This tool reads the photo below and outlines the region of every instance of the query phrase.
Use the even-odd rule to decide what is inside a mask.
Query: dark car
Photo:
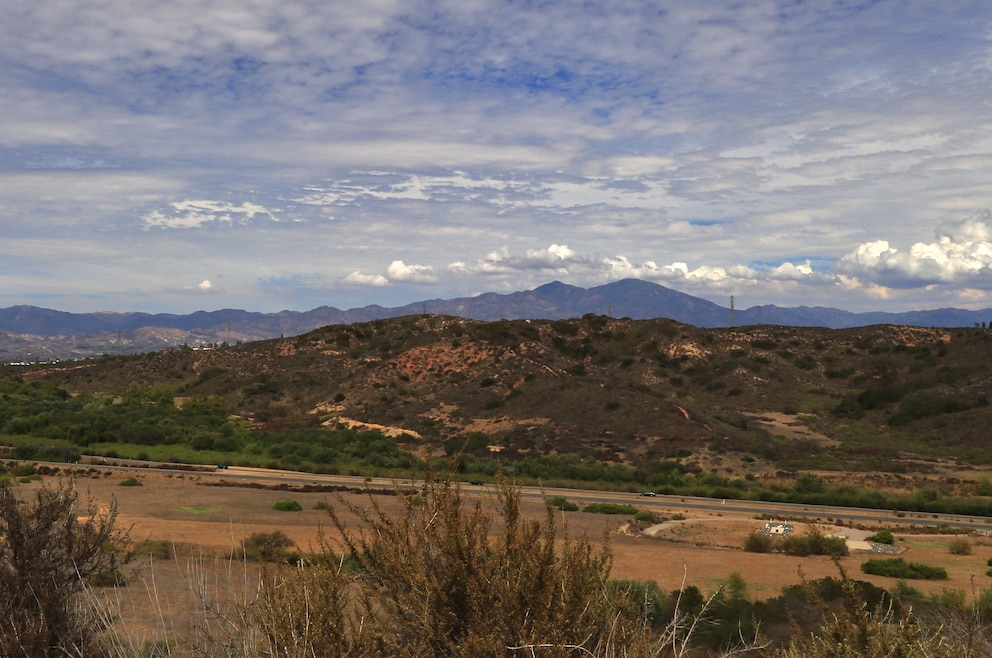
[[[470,485],[483,486],[485,483],[482,481],[478,480],[474,480],[469,482]]]

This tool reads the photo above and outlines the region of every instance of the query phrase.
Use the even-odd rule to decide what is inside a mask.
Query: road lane
[[[520,486],[521,495],[528,500],[560,496],[582,505],[593,503],[629,504],[642,509],[661,511],[666,510],[696,511],[703,513],[772,518],[779,520],[790,519],[809,519],[822,521],[887,525],[915,525],[933,528],[945,527],[968,530],[992,535],[992,518],[966,515],[929,513],[760,501],[727,500],[671,495],[642,496],[635,493],[528,486]],[[212,465],[202,465],[200,470],[164,464],[117,459],[101,463],[67,465],[63,463],[45,462],[48,466],[73,469],[110,468],[126,472],[152,472],[217,481],[268,484],[334,486],[363,489],[419,488],[422,484],[420,480],[321,474],[235,466],[219,469]],[[457,482],[462,491],[472,495],[483,494],[496,495],[497,487],[491,484],[479,485]]]

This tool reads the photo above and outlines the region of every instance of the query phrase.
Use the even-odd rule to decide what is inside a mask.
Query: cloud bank
[[[722,302],[733,293],[745,304],[822,305],[857,310],[991,305],[992,120],[987,110],[992,78],[992,9],[985,3],[715,2],[695,5],[622,1],[596,5],[529,5],[500,0],[360,3],[259,0],[234,6],[139,0],[81,0],[57,11],[36,2],[7,13],[0,32],[0,306],[25,303],[75,310],[193,311],[209,302],[254,310],[409,303],[423,298],[532,288],[556,278],[582,287],[635,276]],[[173,283],[191,271],[199,285]]]

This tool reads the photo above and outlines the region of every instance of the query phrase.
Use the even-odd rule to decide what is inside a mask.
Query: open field
[[[117,499],[119,528],[129,528],[132,541],[163,540],[174,544],[176,555],[168,560],[139,557],[134,564],[138,571],[130,586],[118,592],[115,604],[131,632],[155,637],[163,627],[180,633],[193,622],[194,591],[205,591],[215,606],[250,598],[260,565],[225,559],[251,534],[279,530],[292,538],[303,552],[317,547],[322,529],[333,546],[337,537],[324,510],[315,509],[319,503],[345,499],[365,506],[369,494],[290,492],[259,488],[207,486],[210,479],[194,473],[182,475],[149,472],[136,475],[142,486],[120,487],[120,482],[133,474],[98,467],[76,481],[83,498],[90,495],[101,508]],[[662,516],[685,515],[686,520],[668,524],[652,537],[629,525],[629,517],[576,512],[562,513],[569,537],[586,536],[596,545],[606,535],[614,557],[613,578],[656,581],[665,592],[683,584],[696,585],[705,593],[712,592],[734,571],[746,578],[752,598],[766,598],[778,595],[782,588],[806,580],[839,575],[830,557],[746,553],[741,548],[748,533],[760,529],[765,521],[743,516],[670,507],[658,510]],[[974,585],[981,590],[992,586],[985,561],[992,555],[992,537],[971,535],[972,555],[952,555],[947,548],[953,536],[907,534],[893,527],[905,560],[946,567],[950,577],[948,581],[914,581],[910,584],[926,594],[939,594],[945,589],[964,590],[970,600]],[[849,575],[891,589],[896,580],[861,574],[860,564],[872,554],[854,550],[839,562]],[[298,512],[277,512],[272,505],[283,498],[294,498],[304,509]],[[856,540],[866,534],[851,528],[819,527],[822,533],[838,532]],[[524,498],[524,513],[537,515],[545,513],[541,502]],[[376,495],[376,501],[387,509],[400,504],[393,495]],[[493,496],[468,486],[464,490],[469,496]],[[24,494],[41,484],[34,482],[18,485]],[[805,532],[806,525],[795,522],[796,533]],[[631,504],[647,503],[632,497]]]

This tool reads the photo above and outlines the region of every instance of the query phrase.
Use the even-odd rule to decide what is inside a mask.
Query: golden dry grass
[[[78,490],[105,505],[115,497],[118,505],[118,528],[129,528],[132,540],[164,540],[174,543],[178,554],[169,560],[140,557],[134,562],[138,569],[130,587],[118,592],[115,605],[133,633],[156,637],[163,626],[175,629],[191,623],[187,614],[197,607],[196,591],[210,591],[215,606],[228,605],[232,600],[252,596],[259,565],[230,562],[227,558],[250,534],[278,530],[289,536],[304,552],[318,546],[318,534],[324,531],[333,544],[335,536],[326,512],[316,508],[321,502],[335,503],[337,494],[303,493],[246,488],[205,486],[197,475],[141,474],[141,487],[119,487],[126,474],[102,470],[98,475],[77,481]],[[563,514],[569,536],[587,536],[595,544],[606,534],[613,554],[613,578],[656,581],[664,592],[685,584],[698,586],[704,593],[713,592],[734,571],[746,578],[752,598],[770,598],[802,580],[837,575],[837,569],[829,557],[747,553],[740,549],[747,534],[761,527],[764,521],[718,514],[693,518],[696,513],[674,507],[662,510],[663,515],[683,514],[691,518],[651,538],[627,527],[627,518],[577,512]],[[897,534],[898,544],[905,546],[905,559],[945,567],[951,578],[946,581],[918,581],[911,584],[926,594],[938,594],[945,589],[963,589],[971,600],[973,575],[980,590],[992,585],[985,562],[992,553],[992,538],[970,537],[974,549],[971,555],[951,555],[948,549],[951,537]],[[850,576],[890,588],[896,584],[892,579],[863,575],[858,567],[870,554],[855,552],[839,561]],[[271,508],[276,501],[289,497],[301,502],[301,512],[280,512]],[[542,515],[545,509],[539,501],[523,501],[525,514]],[[366,494],[341,494],[350,501],[362,505],[368,503]],[[389,495],[376,497],[387,510],[400,502]],[[347,524],[355,521],[340,504],[338,508]],[[28,489],[41,484],[18,485]]]

